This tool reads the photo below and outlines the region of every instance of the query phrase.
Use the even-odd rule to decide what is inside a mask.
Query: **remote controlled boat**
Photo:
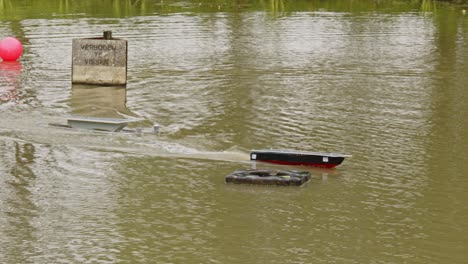
[[[333,168],[339,165],[343,162],[346,157],[350,157],[350,155],[346,155],[337,153],[313,152],[307,151],[285,150],[280,150],[266,149],[264,150],[252,150],[250,154],[250,160],[254,161],[258,161],[271,163],[285,165],[298,165],[320,167],[329,168]]]

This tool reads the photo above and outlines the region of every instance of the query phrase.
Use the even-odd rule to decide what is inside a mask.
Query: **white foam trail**
[[[15,113],[0,118],[0,138],[4,140],[19,140],[39,144],[49,144],[55,146],[63,146],[94,149],[108,151],[117,151],[132,154],[156,156],[168,156],[190,158],[228,161],[239,162],[249,162],[249,153],[239,150],[232,149],[224,151],[217,151],[201,150],[194,147],[184,145],[177,142],[171,142],[168,138],[151,133],[145,133],[139,136],[135,133],[109,132],[82,130],[52,126],[48,124],[52,123],[65,124],[67,119],[63,117],[46,116],[35,114],[28,114],[27,116]]]

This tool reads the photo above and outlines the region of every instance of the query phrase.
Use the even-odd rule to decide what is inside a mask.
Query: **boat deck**
[[[127,119],[111,118],[93,117],[73,116],[67,118],[67,123],[70,127],[80,129],[94,130],[98,130],[116,132],[120,131],[126,126],[130,123],[140,121],[140,119]]]

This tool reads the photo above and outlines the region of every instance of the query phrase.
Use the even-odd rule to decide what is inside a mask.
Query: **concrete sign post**
[[[74,39],[72,46],[72,83],[104,85],[126,85],[127,79],[127,40],[113,39],[111,31],[105,31],[103,37],[97,38]]]

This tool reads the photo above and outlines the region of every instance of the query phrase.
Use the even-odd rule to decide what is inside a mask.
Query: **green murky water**
[[[468,188],[468,89],[468,15],[463,15],[462,7],[431,2],[303,1],[79,1],[0,1],[0,37],[15,36],[23,42],[24,53],[18,63],[0,62],[0,259],[2,263],[465,263],[467,256]],[[344,153],[354,155],[334,170],[308,168],[314,178],[302,188],[225,185],[224,176],[239,168],[249,168],[248,151],[254,148],[283,148]],[[113,30],[113,36],[129,40],[127,88],[71,85],[71,45],[73,39],[100,36],[104,30]],[[153,122],[161,126],[159,135],[117,134],[50,127],[49,123],[64,122],[69,115],[91,115],[107,117],[138,117],[144,120],[134,126],[150,127]]]

